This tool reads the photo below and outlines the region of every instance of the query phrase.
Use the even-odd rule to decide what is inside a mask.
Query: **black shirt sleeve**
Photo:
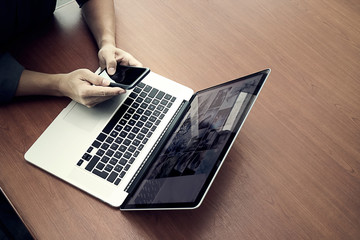
[[[15,94],[16,92],[21,75],[24,69],[24,67],[17,62],[9,53],[1,53],[0,56],[0,74],[1,72],[0,81],[0,102],[7,102],[11,100]]]

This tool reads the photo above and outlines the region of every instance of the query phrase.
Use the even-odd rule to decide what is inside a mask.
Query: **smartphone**
[[[110,84],[110,87],[119,87],[125,89],[131,89],[135,87],[141,80],[145,78],[150,71],[150,69],[144,67],[126,66],[118,64],[114,75],[109,75],[105,69],[98,75],[100,75],[112,80]]]

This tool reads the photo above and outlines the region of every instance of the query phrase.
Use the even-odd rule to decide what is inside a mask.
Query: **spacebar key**
[[[122,105],[115,114],[102,131],[108,134],[109,134],[114,127],[126,111],[127,111],[128,107],[129,106],[123,105]]]
[[[101,158],[97,156],[93,156],[93,157],[88,164],[85,169],[89,171],[93,171],[92,170],[96,164],[97,164],[100,159]]]

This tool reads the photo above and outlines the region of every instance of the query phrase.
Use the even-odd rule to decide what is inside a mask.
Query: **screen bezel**
[[[170,203],[134,204],[130,204],[128,203],[136,189],[140,185],[141,181],[138,182],[138,184],[132,192],[128,196],[120,208],[122,210],[142,210],[146,209],[151,210],[160,210],[183,209],[194,209],[198,207],[202,202],[205,196],[217,174],[239,132],[256,99],[268,76],[271,70],[266,68],[265,70],[246,76],[218,85],[196,92],[191,99],[190,102],[195,98],[195,96],[204,92],[217,88],[221,88],[225,86],[230,85],[236,82],[245,80],[259,75],[263,75],[262,76],[253,94],[250,99],[245,108],[244,113],[239,119],[235,125],[233,130],[223,148],[213,168],[210,172],[207,178],[197,196],[195,200],[191,202]],[[142,175],[142,180],[146,176],[148,171],[145,171]]]

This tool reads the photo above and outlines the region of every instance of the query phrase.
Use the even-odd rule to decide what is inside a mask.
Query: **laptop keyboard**
[[[116,185],[120,183],[123,178],[136,158],[140,153],[150,137],[162,120],[176,98],[157,89],[143,83],[139,83],[134,89],[116,113],[96,139],[84,154],[77,164],[79,166],[86,164],[85,169],[90,172]]]

